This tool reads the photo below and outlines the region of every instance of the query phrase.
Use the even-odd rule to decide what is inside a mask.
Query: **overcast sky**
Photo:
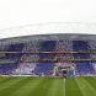
[[[0,29],[4,29],[17,26],[17,27],[20,26],[34,24],[38,23],[55,22],[87,22],[96,22],[96,0],[0,0]]]

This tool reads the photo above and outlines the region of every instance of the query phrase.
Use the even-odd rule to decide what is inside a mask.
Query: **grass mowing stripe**
[[[52,84],[52,79],[48,78],[43,78],[43,80],[31,93],[27,96],[47,96],[47,92],[49,91],[50,87]]]
[[[95,93],[96,87],[96,83],[95,85],[96,80],[94,76],[94,78],[92,77],[83,77],[71,78],[67,78],[65,82],[65,79],[55,78],[34,78],[25,77],[27,78],[22,77],[18,78],[20,77],[16,78],[6,78],[4,79],[0,78],[0,96],[7,96],[5,95],[10,96],[66,96],[64,95],[69,96],[96,96],[96,91]]]
[[[42,81],[42,79],[33,79],[30,81],[25,85],[18,90],[13,93],[12,96],[29,96],[29,93],[33,91],[35,87],[37,87]]]
[[[66,81],[66,88],[65,92],[66,90],[65,95],[68,96],[82,96],[82,94],[75,80],[75,78],[67,78]]]
[[[0,78],[0,85],[11,80],[10,78]]]
[[[0,92],[0,96],[7,96],[5,95],[10,96],[11,96],[12,93],[17,90],[21,87],[25,85],[24,84],[28,82],[30,79],[29,78],[25,78],[18,81],[14,81],[13,79],[14,83],[13,84],[1,91]]]
[[[11,79],[7,81],[9,82],[5,82],[4,84],[4,81],[1,85],[0,83],[0,92],[5,89],[14,84],[16,83],[14,82],[17,82],[21,80],[22,79],[16,79],[18,78],[14,79]]]
[[[94,87],[95,91],[96,89],[96,82],[95,84],[96,80],[96,79],[92,77],[84,77],[85,80],[89,83],[90,83],[91,86]]]
[[[57,89],[56,96],[64,96],[64,79],[62,78],[58,78],[58,82]]]
[[[89,87],[90,89],[90,95],[92,96],[96,96],[96,89],[94,89],[94,88],[90,83],[85,80],[85,77],[81,78],[84,80]],[[88,96],[88,91],[87,94]],[[95,83],[95,82],[94,81],[94,83]],[[87,88],[88,88],[88,87],[87,86]]]
[[[59,79],[55,79],[55,77],[52,82],[53,82],[49,89],[48,93],[47,91],[47,96],[57,96],[58,90],[58,86],[60,82],[59,83]]]
[[[7,82],[11,82],[9,81],[17,78],[15,77],[0,77],[0,85],[3,86],[2,84]]]
[[[90,87],[90,84],[83,78],[85,77],[80,77],[80,78],[76,80],[78,84],[78,85],[82,91],[83,96],[96,96],[96,94],[94,88],[93,89],[91,85]]]
[[[76,81],[78,86],[79,86],[80,90],[81,91],[83,96],[86,96],[86,92],[85,89],[86,91],[85,87],[86,89],[85,85],[86,86],[82,81],[82,79],[81,81],[79,77],[74,80]]]
[[[47,96],[56,96],[56,93],[57,89],[56,91],[57,87],[56,85],[57,83],[58,85],[57,80],[54,79],[52,84],[48,92],[47,91]]]

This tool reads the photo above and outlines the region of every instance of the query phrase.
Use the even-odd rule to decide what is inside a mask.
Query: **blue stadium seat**
[[[45,74],[43,75],[48,75],[54,73],[52,71],[54,68],[54,64],[50,63],[39,63],[38,65],[37,63],[36,69],[35,67],[34,73],[40,75]]]
[[[81,75],[86,74],[90,74],[94,71],[92,65],[90,61],[86,61],[86,60],[82,62],[81,61],[79,62],[75,62],[76,66],[76,70],[77,74],[83,74]],[[77,52],[87,51],[91,48],[90,47],[86,41],[73,41],[73,50]],[[91,58],[90,53],[77,53],[72,55],[75,57],[73,58],[78,59],[90,59]]]

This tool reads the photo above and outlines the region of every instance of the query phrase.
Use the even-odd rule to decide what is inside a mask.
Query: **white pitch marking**
[[[66,92],[65,87],[66,79],[64,78],[63,82],[64,80],[64,96],[65,96],[65,90]]]

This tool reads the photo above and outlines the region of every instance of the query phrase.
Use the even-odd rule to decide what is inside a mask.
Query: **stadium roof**
[[[27,36],[31,36],[43,34],[47,34],[62,33],[74,33],[79,34],[77,33],[82,34],[96,34],[96,23],[78,23],[80,22],[76,23],[72,22],[74,23],[65,22],[67,23],[46,23],[40,24],[28,25],[16,27],[10,28],[8,28],[0,30],[0,39],[7,38],[16,37]]]

